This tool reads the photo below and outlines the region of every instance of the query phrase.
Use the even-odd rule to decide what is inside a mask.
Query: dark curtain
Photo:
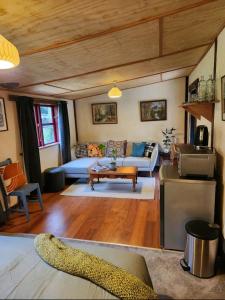
[[[36,129],[35,120],[33,101],[33,99],[28,97],[20,96],[16,97],[16,101],[18,117],[19,126],[20,130],[21,140],[23,152],[23,156],[28,182],[38,182],[42,189],[42,181],[41,168],[40,159]]]
[[[65,101],[60,101],[59,104],[59,127],[60,137],[60,141],[62,156],[62,162],[63,164],[68,162],[71,161],[71,156],[70,137],[70,129],[68,115],[67,102]]]

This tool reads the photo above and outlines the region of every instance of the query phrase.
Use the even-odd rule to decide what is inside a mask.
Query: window
[[[40,147],[52,144],[58,142],[58,122],[57,118],[58,112],[58,107],[55,105],[35,104],[34,107],[35,112],[36,126],[38,139],[38,143],[39,147]]]

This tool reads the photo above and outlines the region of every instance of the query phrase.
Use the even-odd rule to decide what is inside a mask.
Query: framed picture
[[[221,79],[221,108],[222,116],[222,120],[225,121],[225,77],[224,75]]]
[[[167,120],[167,100],[152,100],[150,101],[141,101],[140,104],[141,121],[143,122],[146,121],[156,121]]]
[[[117,114],[117,104],[116,102],[113,102],[109,103],[100,103],[92,104],[92,118],[93,124],[116,124],[118,123]]]
[[[2,98],[0,98],[0,131],[7,131],[8,129],[7,122],[6,113],[4,99]]]

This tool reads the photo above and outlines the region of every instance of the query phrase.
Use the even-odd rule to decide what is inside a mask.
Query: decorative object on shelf
[[[209,101],[210,102],[215,100],[215,81],[212,76],[213,75],[210,75],[208,80],[206,82],[206,101]]]
[[[198,84],[198,101],[205,101],[206,99],[206,81],[204,80],[204,76],[202,76],[201,75],[200,80]]]
[[[9,69],[17,66],[20,62],[19,54],[17,49],[14,45],[1,35],[0,36],[0,69]]]
[[[167,100],[166,100],[162,100],[141,101],[140,103],[141,122],[148,121],[156,121],[167,120]]]
[[[222,116],[222,120],[225,121],[225,77],[224,75],[221,79],[221,102],[222,108],[221,106]]]
[[[197,101],[198,97],[198,89],[199,79],[198,77],[195,81],[190,84],[188,89],[189,89],[190,96],[189,98],[189,102],[193,102]]]
[[[0,131],[7,131],[8,129],[6,114],[4,99],[2,98],[0,98]]]
[[[174,131],[176,131],[175,127],[170,129],[166,128],[166,130],[162,130],[163,136],[163,149],[164,153],[169,153],[171,148],[171,146],[175,141],[175,136]]]
[[[116,98],[120,98],[122,95],[122,91],[117,87],[115,82],[114,81],[114,86],[110,89],[108,93],[108,97],[113,99]]]
[[[93,124],[116,124],[118,123],[117,116],[117,104],[116,102],[113,102],[109,103],[98,103],[92,104],[92,118]]]

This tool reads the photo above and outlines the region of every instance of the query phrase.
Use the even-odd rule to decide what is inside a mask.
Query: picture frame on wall
[[[151,121],[158,121],[167,120],[167,100],[165,99],[159,99],[161,100],[156,100],[140,101],[140,110],[141,120],[142,122]]]
[[[112,102],[108,103],[96,103],[92,104],[92,120],[93,124],[116,124],[118,123],[117,110],[117,103],[115,102]]]
[[[5,107],[4,98],[0,98],[0,132],[3,131],[7,131],[8,129],[7,120]]]
[[[221,76],[221,107],[222,117],[222,121],[225,121],[225,74],[222,78]]]

